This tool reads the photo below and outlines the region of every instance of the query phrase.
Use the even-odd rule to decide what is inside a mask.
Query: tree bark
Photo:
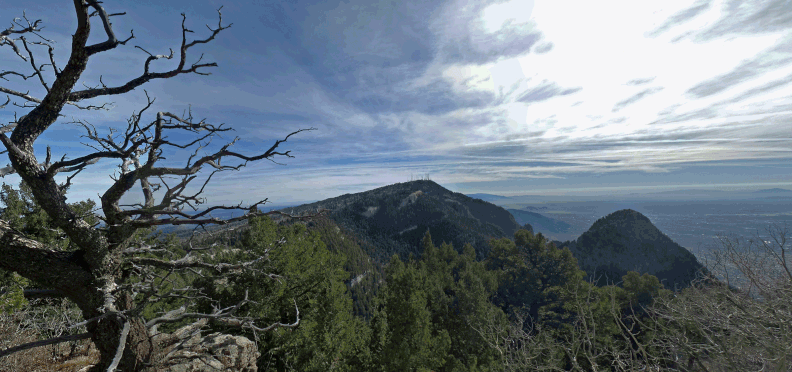
[[[42,244],[25,236],[9,227],[8,222],[0,220],[0,266],[4,269],[14,271],[46,287],[58,290],[81,309],[84,319],[92,319],[107,314],[105,303],[106,295],[102,290],[107,286],[100,284],[108,280],[114,283],[117,279],[114,275],[95,277],[82,258],[82,251],[66,252],[48,249]],[[122,371],[142,371],[152,360],[152,356],[156,348],[150,340],[143,318],[138,317],[126,317],[131,324],[120,366]],[[101,357],[100,363],[93,370],[104,371],[111,363],[120,342],[119,336],[125,322],[121,316],[111,315],[86,324]],[[133,304],[131,295],[119,294],[115,303],[115,311],[121,312],[130,309]]]
[[[126,339],[123,354],[117,369],[124,371],[137,372],[144,370],[158,361],[154,359],[156,348],[149,335],[143,319],[138,317],[126,319],[130,322],[129,332]],[[100,362],[90,369],[91,372],[106,371],[111,364],[119,346],[121,333],[124,326],[124,321],[118,317],[101,319],[87,329],[94,335],[92,339],[100,354]]]
[[[198,69],[217,67],[216,63],[195,63],[187,68],[186,55],[189,48],[211,41],[220,32],[231,26],[223,26],[220,8],[218,25],[206,39],[187,42],[184,13],[178,68],[165,72],[150,72],[150,63],[160,58],[171,59],[174,55],[150,55],[145,61],[143,74],[120,86],[74,90],[92,55],[126,44],[134,35],[122,41],[115,37],[109,17],[126,13],[107,14],[98,0],[72,0],[77,19],[77,28],[72,37],[71,53],[65,68],[58,71],[48,39],[37,44],[50,46],[50,66],[56,77],[50,87],[42,77],[43,65],[34,64],[32,52],[29,62],[47,92],[43,99],[2,87],[0,91],[20,97],[37,105],[16,122],[0,127],[0,140],[12,166],[0,169],[0,177],[16,172],[30,188],[34,200],[51,219],[52,227],[60,230],[69,241],[70,251],[53,249],[11,228],[8,222],[0,220],[0,268],[15,272],[40,286],[66,297],[80,308],[88,331],[101,356],[100,361],[91,371],[104,371],[112,367],[124,371],[142,371],[158,364],[164,345],[152,340],[146,323],[135,307],[133,291],[124,286],[130,284],[122,269],[136,263],[163,269],[178,270],[194,268],[219,272],[246,267],[255,262],[211,265],[192,261],[192,257],[170,262],[161,259],[134,257],[128,252],[134,234],[140,229],[159,225],[206,224],[223,224],[258,214],[258,208],[266,199],[253,205],[248,215],[225,220],[211,217],[208,213],[216,209],[244,209],[240,207],[213,207],[194,215],[183,212],[183,208],[204,203],[199,197],[204,188],[194,195],[182,195],[185,188],[204,167],[212,167],[212,173],[228,170],[238,170],[250,162],[281,156],[292,157],[288,152],[277,152],[278,146],[291,136],[311,128],[294,131],[261,154],[248,156],[228,150],[238,138],[212,154],[190,159],[185,167],[155,167],[164,147],[186,149],[195,146],[202,149],[211,137],[231,129],[203,122],[193,123],[191,114],[185,119],[167,112],[158,112],[156,121],[148,125],[140,124],[140,115],[155,101],[149,100],[148,105],[137,114],[117,144],[114,136],[101,137],[84,122],[88,138],[96,142],[96,152],[76,158],[51,162],[49,147],[44,163],[36,158],[33,145],[37,138],[55,123],[66,104],[83,109],[104,108],[95,106],[81,107],[76,102],[96,97],[127,93],[153,79],[166,79],[182,74],[196,73],[207,76]],[[101,159],[115,159],[120,161],[121,174],[100,199],[105,225],[100,229],[66,203],[66,193],[74,176],[87,166]],[[0,32],[1,46],[8,45],[27,63],[14,42],[30,43],[23,38],[13,39],[11,35],[39,32],[38,21],[28,22],[28,26],[16,31],[13,26]],[[121,208],[120,199],[138,183],[142,186],[145,202],[130,210]],[[173,187],[167,185],[160,204],[155,203],[154,192],[161,186],[148,181],[161,176],[179,176],[183,179]],[[91,17],[98,15],[108,40],[92,45],[87,44],[91,29]],[[198,133],[199,138],[185,144],[171,143],[163,133],[164,129]],[[252,320],[244,319],[246,325],[257,331],[265,331],[278,327],[292,327],[299,324],[299,312],[295,324],[276,323],[266,328],[255,328]],[[221,312],[212,314],[189,314],[194,318],[234,317],[233,312]],[[54,176],[59,173],[72,173],[65,184],[57,183]],[[220,164],[223,158],[240,160],[238,165]],[[142,248],[137,253],[152,253]],[[26,74],[8,72],[25,78]],[[142,307],[147,302],[138,298]]]
[[[116,316],[112,315],[100,319],[87,325],[87,329],[92,335],[92,340],[100,353],[100,362],[92,368],[91,372],[106,371],[112,363],[120,344],[122,331],[126,322],[130,323],[129,331],[124,344],[123,354],[117,368],[122,371],[138,372],[144,370],[158,361],[156,355],[159,348],[152,340],[149,334],[143,318],[138,316]],[[115,304],[118,311],[125,311],[131,309],[133,305],[132,297],[127,294],[121,294]],[[104,304],[95,302],[86,306],[89,310],[88,314],[84,311],[84,319],[90,319],[103,315],[100,311]],[[101,293],[96,293],[92,298],[101,299]]]

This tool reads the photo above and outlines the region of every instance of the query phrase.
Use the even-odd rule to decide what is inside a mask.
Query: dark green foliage
[[[487,271],[483,263],[476,260],[475,251],[469,244],[464,247],[462,254],[458,254],[449,243],[444,243],[439,248],[434,246],[428,232],[423,241],[424,253],[418,265],[427,273],[427,283],[429,299],[428,306],[432,314],[433,323],[448,331],[451,339],[450,357],[447,364],[441,370],[453,371],[490,369],[496,364],[497,356],[482,337],[478,330],[491,322],[498,324],[506,324],[506,318],[502,312],[489,301],[497,289],[497,281],[494,273]]]
[[[415,263],[403,263],[398,256],[394,255],[386,270],[387,284],[378,298],[378,304],[372,323],[372,340],[371,349],[374,354],[373,370],[388,371],[428,371],[437,369],[445,365],[451,342],[448,331],[432,323],[432,314],[429,308],[429,296],[425,287],[426,273],[419,269]]]
[[[452,192],[431,181],[422,180],[391,185],[357,194],[349,194],[284,210],[290,213],[301,213],[315,210],[320,207],[333,210],[329,217],[342,227],[347,228],[366,241],[361,245],[369,256],[378,261],[385,263],[392,254],[398,254],[403,261],[411,254],[420,257],[420,240],[427,229],[432,230],[434,243],[448,242],[460,250],[466,244],[470,244],[475,248],[478,259],[483,259],[489,247],[487,243],[490,238],[510,237],[520,227],[506,210],[492,204],[457,193]]]
[[[8,222],[11,227],[25,234],[50,247],[65,250],[71,250],[75,249],[63,232],[55,227],[50,218],[36,202],[29,187],[23,181],[17,191],[10,186],[4,183],[0,192],[0,201],[4,206],[0,218]],[[69,204],[78,215],[84,216],[85,221],[92,225],[98,224],[99,220],[94,214],[95,202],[90,200]]]
[[[313,219],[305,225],[310,232],[316,232],[321,240],[331,252],[342,255],[347,258],[342,268],[350,275],[346,282],[353,301],[353,313],[366,319],[370,319],[373,314],[373,302],[384,279],[384,270],[381,264],[371,259],[360,246],[365,244],[350,231],[337,225],[330,219],[323,215]]]
[[[568,249],[559,249],[553,244],[549,243],[541,233],[535,235],[526,230],[520,230],[515,233],[515,240],[503,239],[491,241],[491,250],[486,262],[486,267],[496,273],[498,280],[498,289],[495,301],[506,313],[527,312],[533,321],[538,321],[539,308],[552,301],[554,294],[549,289],[566,285],[570,281],[579,281],[583,279],[584,273],[578,269],[577,262]]]
[[[486,270],[482,262],[476,261],[473,246],[466,245],[461,256],[450,244],[444,243],[439,248],[434,246],[431,236],[427,231],[422,241],[423,255],[420,260],[404,262],[394,255],[386,270],[386,285],[378,299],[379,304],[373,322],[372,350],[375,354],[376,369],[386,371],[424,370],[445,371],[469,371],[490,370],[496,367],[499,360],[496,351],[490,347],[478,331],[491,321],[505,326],[505,315],[488,300],[494,294],[497,284],[494,275]]]
[[[654,226],[648,218],[633,210],[626,209],[615,212],[596,221],[589,230],[584,233],[575,241],[561,244],[568,247],[579,261],[580,268],[588,274],[587,280],[593,280],[601,286],[617,283],[629,271],[651,274],[658,277],[665,287],[671,289],[681,289],[687,287],[696,278],[697,272],[707,273],[706,268],[698,262],[694,255],[674,242]]]
[[[3,270],[0,270],[0,313],[12,313],[21,309],[28,303],[24,296],[24,288],[30,285],[28,280],[14,273]]]
[[[670,295],[669,291],[664,288],[657,277],[646,273],[642,275],[633,271],[629,271],[626,275],[622,277],[622,282],[621,287],[625,290],[626,297],[623,302],[628,303],[634,309],[638,311],[645,307],[649,306],[653,301],[653,299],[661,295]]]
[[[279,226],[267,217],[250,219],[249,229],[244,232],[237,248],[215,255],[214,260],[225,262],[249,261],[260,257],[264,258],[255,266],[258,271],[249,271],[210,282],[198,282],[211,296],[226,306],[240,301],[247,291],[252,304],[246,306],[242,312],[258,319],[259,327],[275,323],[293,324],[297,317],[295,306],[300,310],[300,324],[295,328],[281,328],[255,335],[262,355],[258,363],[262,370],[328,371],[333,370],[350,370],[368,363],[367,350],[368,330],[363,320],[353,316],[351,299],[344,283],[349,274],[342,269],[346,259],[342,254],[330,252],[315,233],[308,233],[304,225]],[[226,332],[239,332],[233,329],[225,329]]]

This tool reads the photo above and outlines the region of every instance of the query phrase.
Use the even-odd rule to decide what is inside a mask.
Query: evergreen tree
[[[260,257],[259,268],[264,270],[256,270],[210,283],[200,283],[212,294],[211,298],[220,298],[225,303],[235,303],[244,298],[246,292],[251,303],[241,310],[248,316],[260,319],[261,324],[273,323],[294,324],[299,314],[299,323],[294,327],[287,327],[264,333],[255,334],[262,356],[259,360],[260,370],[297,371],[340,371],[363,370],[368,363],[368,328],[362,319],[354,317],[352,313],[352,301],[344,281],[349,276],[343,269],[345,258],[340,254],[330,252],[315,233],[307,233],[305,225],[278,226],[268,217],[252,218],[236,249],[228,250],[214,258],[226,262],[248,261],[252,258]],[[232,329],[224,329],[224,332],[239,332]]]
[[[393,255],[386,269],[386,284],[378,296],[376,309],[372,322],[372,351],[375,356],[373,369],[390,372],[403,371],[429,371],[436,370],[445,364],[451,342],[448,332],[432,323],[432,316],[429,306],[428,294],[424,288],[425,274],[414,262],[403,263],[397,255]]]
[[[0,201],[5,206],[0,214],[0,218],[8,222],[10,226],[28,236],[34,237],[40,242],[48,246],[65,250],[75,249],[63,231],[57,228],[50,217],[38,204],[33,197],[31,188],[25,182],[20,182],[18,190],[4,183],[0,192]],[[94,200],[88,200],[70,204],[73,209],[91,225],[97,225],[99,221],[93,210],[96,206]]]
[[[427,274],[425,285],[428,295],[428,305],[434,325],[448,332],[451,341],[448,362],[439,370],[452,371],[461,371],[487,369],[492,368],[497,358],[495,354],[477,330],[489,322],[506,325],[506,318],[502,311],[490,302],[490,297],[494,295],[497,289],[497,282],[494,275],[486,270],[483,263],[476,261],[475,250],[470,244],[466,244],[461,255],[448,243],[444,243],[439,247],[434,246],[428,230],[422,242],[424,252],[418,266]]]
[[[516,313],[527,313],[533,322],[539,321],[539,308],[552,302],[558,297],[552,288],[561,287],[568,283],[581,281],[585,273],[578,269],[577,262],[568,249],[559,249],[553,244],[548,242],[541,233],[535,235],[527,230],[517,230],[514,241],[505,238],[490,241],[491,250],[486,262],[486,267],[495,272],[498,282],[498,289],[495,303],[512,316]]]
[[[386,271],[386,286],[380,299],[380,306],[372,324],[374,331],[374,349],[378,366],[383,370],[479,371],[496,369],[499,357],[478,331],[493,322],[505,327],[507,317],[489,301],[497,288],[495,276],[486,270],[483,263],[476,261],[475,249],[469,244],[465,246],[461,255],[447,242],[438,247],[434,246],[428,230],[421,241],[423,254],[419,261],[403,262],[395,255]]]

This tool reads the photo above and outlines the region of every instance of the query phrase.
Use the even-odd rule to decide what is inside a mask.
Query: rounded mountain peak
[[[657,276],[667,288],[686,288],[696,276],[696,272],[703,267],[692,253],[680,246],[659,230],[647,217],[631,208],[617,211],[597,220],[590,229],[581,235],[570,250],[578,258],[580,268],[588,274],[590,279],[596,280],[601,285],[616,282],[630,270]]]
[[[591,226],[591,231],[600,227],[614,224],[621,225],[625,223],[629,223],[642,222],[651,224],[651,221],[644,215],[632,209],[623,209],[611,213],[606,216],[599,219]]]
[[[399,184],[391,185],[389,186],[403,185],[412,190],[420,190],[424,192],[430,192],[449,193],[449,191],[440,185],[433,181],[429,180],[414,180],[412,181],[406,182]]]

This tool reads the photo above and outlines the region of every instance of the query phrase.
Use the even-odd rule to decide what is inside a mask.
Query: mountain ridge
[[[568,247],[578,261],[580,268],[586,272],[589,279],[595,280],[599,286],[619,281],[630,270],[657,276],[667,289],[683,288],[688,287],[699,271],[707,273],[706,268],[700,264],[692,253],[672,240],[655,226],[646,216],[632,209],[624,209],[612,213],[595,221],[590,228],[574,241],[554,242],[559,247]]]
[[[511,213],[500,207],[488,202],[450,191],[430,180],[418,180],[390,185],[359,193],[348,194],[286,209],[280,211],[291,214],[309,213],[321,209],[330,209],[328,216],[340,225],[354,232],[369,241],[367,249],[371,256],[382,261],[397,253],[405,259],[411,254],[420,256],[419,243],[426,231],[430,230],[434,243],[438,246],[444,242],[450,242],[460,252],[468,242],[476,249],[478,259],[485,258],[489,249],[488,240],[494,238],[513,237],[514,232],[521,228]]]
[[[513,215],[519,225],[529,224],[538,232],[563,233],[568,231],[572,227],[568,223],[545,216],[539,213],[524,210],[512,209],[505,209]]]
[[[756,194],[762,194],[783,193],[792,193],[792,190],[780,188],[773,188],[769,189],[763,189],[755,191],[753,192]]]
[[[553,226],[547,227],[547,221],[560,224],[555,228],[564,228],[565,223],[526,210],[509,210],[488,202],[448,190],[433,181],[420,180],[389,185],[359,193],[349,194],[278,210],[289,215],[313,214],[322,209],[331,210],[323,218],[328,218],[337,228],[326,226],[325,230],[347,231],[343,234],[357,242],[367,257],[357,259],[360,270],[349,270],[353,275],[365,277],[366,272],[378,271],[364,262],[376,263],[377,267],[384,266],[395,253],[405,259],[422,256],[421,240],[428,230],[436,247],[447,241],[460,253],[468,243],[475,249],[478,261],[486,258],[490,249],[489,240],[503,238],[514,239],[514,233],[520,229],[527,229],[533,233],[552,232]],[[587,273],[588,279],[596,279],[598,287],[618,282],[629,270],[656,276],[669,289],[688,287],[699,270],[706,270],[689,251],[672,240],[655,226],[647,217],[632,209],[621,209],[596,220],[589,229],[574,240],[552,242],[559,248],[568,247],[578,261],[579,267]],[[278,223],[302,222],[278,214],[269,216]],[[235,229],[244,225],[244,220],[223,226],[219,226],[211,230]],[[532,224],[521,218],[526,216],[540,218]]]
[[[485,201],[490,201],[499,200],[510,199],[510,197],[492,194],[482,193],[477,193],[473,194],[464,194],[467,196],[475,199],[479,199]]]
[[[287,209],[281,211],[295,215],[314,212],[323,208],[331,210],[328,217],[360,238],[365,251],[375,260],[384,263],[395,253],[404,258],[421,256],[420,242],[426,231],[430,231],[434,245],[450,242],[457,251],[462,251],[465,244],[470,244],[475,248],[478,260],[485,258],[489,251],[489,239],[505,238],[513,240],[514,232],[524,227],[539,233],[565,228],[564,223],[524,210],[508,210],[483,200],[447,190],[433,181],[420,180],[394,184],[360,193],[345,195]],[[596,220],[589,229],[574,240],[565,242],[554,242],[559,248],[568,247],[590,279],[598,279],[598,286],[616,283],[630,270],[657,276],[668,289],[688,287],[699,270],[706,270],[692,253],[672,240],[655,226],[646,216],[632,209],[622,209]],[[515,214],[540,219],[532,222],[515,218]]]

